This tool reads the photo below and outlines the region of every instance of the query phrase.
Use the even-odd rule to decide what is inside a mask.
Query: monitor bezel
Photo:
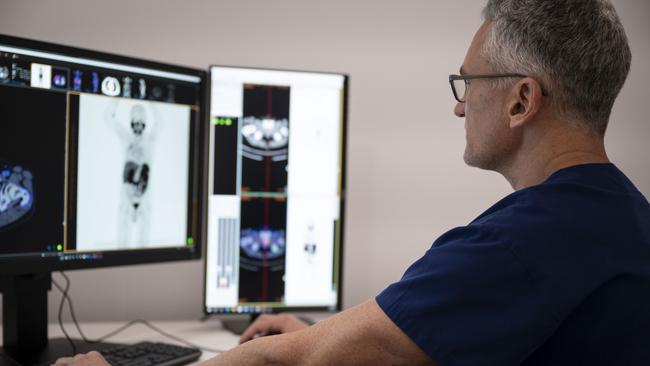
[[[222,68],[286,72],[335,75],[344,77],[343,90],[342,121],[342,129],[341,133],[342,139],[341,193],[340,200],[340,221],[339,254],[338,258],[339,264],[339,281],[337,289],[337,300],[335,305],[311,306],[248,306],[251,311],[241,312],[211,311],[212,307],[207,307],[207,239],[205,243],[203,286],[203,312],[205,316],[218,315],[256,315],[268,313],[293,312],[337,312],[342,310],[343,295],[344,255],[345,212],[347,172],[348,103],[349,93],[349,77],[347,73],[323,71],[246,66],[211,64],[208,69],[208,78],[209,82],[208,93],[208,98],[211,98],[211,91],[212,73],[214,68]],[[209,196],[208,185],[206,181],[206,212],[208,204],[207,200]],[[255,311],[250,308],[260,307],[261,311]],[[206,149],[209,154],[209,135]],[[206,171],[209,176],[209,166]],[[207,223],[207,211],[205,220]],[[205,234],[207,238],[207,227]]]
[[[207,71],[195,68],[145,59],[120,55],[101,51],[0,34],[0,44],[14,47],[114,63],[123,64],[199,77],[199,101],[204,107],[199,112],[194,139],[196,145],[191,153],[195,157],[191,161],[195,174],[192,181],[195,191],[191,199],[197,227],[194,239],[195,243],[192,247],[181,247],[141,249],[124,251],[93,251],[79,252],[79,254],[101,254],[101,256],[88,259],[75,258],[69,253],[62,253],[62,257],[68,254],[70,258],[62,261],[61,256],[45,256],[43,252],[26,253],[14,257],[0,256],[0,275],[17,275],[67,270],[71,270],[178,261],[185,260],[198,260],[202,256],[205,234],[206,194],[205,190],[207,181],[205,171],[207,164],[205,160],[207,137],[205,132],[208,125],[209,107],[209,80]]]

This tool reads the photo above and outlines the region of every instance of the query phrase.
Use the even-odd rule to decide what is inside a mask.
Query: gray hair
[[[631,55],[626,35],[619,18],[612,4],[607,0],[489,0],[483,11],[484,20],[494,22],[481,53],[499,73],[521,73],[536,78],[548,93],[556,110],[570,120],[586,125],[599,135],[604,135],[614,102],[624,83],[630,69]]]

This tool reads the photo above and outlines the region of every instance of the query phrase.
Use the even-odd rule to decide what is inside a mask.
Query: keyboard
[[[136,344],[106,349],[100,351],[104,358],[113,366],[163,366],[182,365],[197,360],[200,356],[202,352],[198,349],[162,343],[141,342]]]

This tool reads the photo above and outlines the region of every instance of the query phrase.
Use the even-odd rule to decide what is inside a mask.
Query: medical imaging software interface
[[[15,47],[0,44],[0,114],[2,121],[0,158],[0,255],[40,253],[65,259],[93,259],[106,251],[134,249],[192,247],[195,227],[190,210],[192,135],[199,120],[198,106],[200,78],[196,76]]]
[[[211,71],[211,89],[210,160],[206,270],[206,308],[208,312],[258,313],[284,307],[321,307],[335,309],[337,304],[341,219],[341,184],[342,180],[345,77],[341,75],[212,66]]]

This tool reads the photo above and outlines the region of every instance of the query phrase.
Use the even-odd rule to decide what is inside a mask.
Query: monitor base
[[[221,321],[223,328],[237,335],[241,335],[257,318],[260,314],[250,314],[250,317],[239,318],[225,319],[221,319]],[[315,324],[314,320],[304,316],[298,316],[297,318],[309,326]]]
[[[251,314],[250,316],[241,318],[221,319],[221,321],[223,328],[237,335],[241,335],[257,318],[260,314]]]

